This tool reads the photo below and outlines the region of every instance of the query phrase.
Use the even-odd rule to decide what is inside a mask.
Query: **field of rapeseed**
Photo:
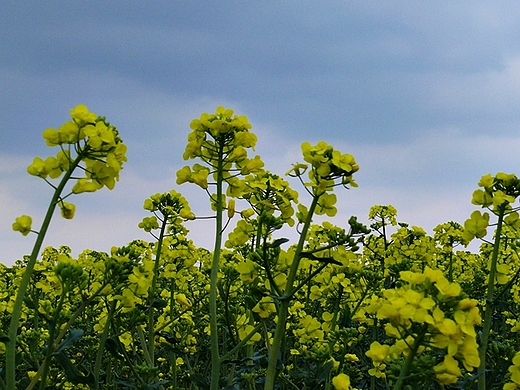
[[[266,389],[520,389],[519,284],[520,219],[516,203],[520,193],[520,180],[513,174],[484,175],[471,199],[477,208],[463,226],[453,221],[440,224],[430,236],[421,228],[398,221],[396,209],[390,205],[376,205],[369,210],[370,227],[360,224],[355,217],[335,225],[337,192],[357,186],[353,176],[359,169],[354,157],[324,142],[302,144],[302,162],[295,163],[286,175],[311,197],[309,204],[298,203],[299,194],[286,179],[266,170],[260,156],[250,156],[257,140],[246,117],[222,107],[191,122],[184,159],[197,161],[177,171],[177,184],[193,183],[208,195],[216,228],[215,245],[212,251],[196,247],[187,237],[184,221],[198,218],[178,191],[154,194],[144,201],[144,217],[138,226],[150,233],[150,241],[136,240],[105,253],[88,250],[73,258],[69,247],[41,247],[57,207],[64,218],[74,218],[75,205],[70,203],[76,194],[114,188],[125,160],[126,147],[116,128],[82,104],[71,110],[71,120],[60,127],[42,132],[47,145],[59,151],[46,159],[36,157],[27,172],[42,179],[55,189],[40,230],[34,230],[30,216],[18,216],[12,229],[36,237],[33,252],[10,267],[0,265],[0,354],[0,389]],[[299,239],[293,243],[279,234],[285,225],[297,230]],[[482,240],[477,254],[465,249],[471,240]],[[318,215],[330,217],[320,224],[312,222]],[[234,228],[226,229],[232,220]]]

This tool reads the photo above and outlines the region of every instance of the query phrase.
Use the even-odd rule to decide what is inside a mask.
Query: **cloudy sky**
[[[136,225],[147,214],[142,208],[143,200],[151,194],[176,189],[184,193],[199,215],[208,215],[208,205],[198,187],[175,185],[175,172],[186,164],[182,158],[191,119],[222,105],[248,116],[259,139],[256,150],[271,171],[282,175],[295,162],[301,161],[299,144],[323,140],[356,157],[361,169],[355,176],[360,188],[339,192],[340,206],[335,223],[344,227],[350,214],[365,222],[371,204],[392,204],[399,210],[398,219],[427,229],[451,219],[462,223],[475,208],[470,203],[471,195],[482,175],[499,171],[520,173],[520,3],[511,1],[260,1],[150,1],[146,2],[128,1],[3,1],[0,7],[0,113],[0,262],[9,264],[31,250],[35,235],[24,237],[10,229],[16,215],[31,214],[37,230],[53,191],[46,183],[25,173],[34,156],[46,157],[57,152],[46,146],[41,134],[47,127],[57,127],[69,119],[69,109],[81,102],[116,126],[128,147],[128,161],[114,190],[71,197],[77,208],[75,220],[64,221],[57,214],[44,245],[68,244],[76,254],[86,248],[108,251],[112,245],[123,245],[135,238],[148,238]],[[194,241],[202,246],[211,247],[212,222],[197,221],[189,224]]]

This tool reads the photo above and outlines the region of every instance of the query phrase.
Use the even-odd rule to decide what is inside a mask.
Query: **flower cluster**
[[[433,236],[421,228],[398,221],[396,209],[390,205],[376,205],[369,210],[370,230],[352,217],[342,225],[326,221],[312,223],[316,215],[335,216],[339,197],[332,191],[338,186],[355,186],[352,176],[359,168],[351,155],[338,152],[325,142],[301,145],[305,164],[297,164],[287,173],[301,181],[312,200],[309,205],[298,203],[298,193],[282,178],[264,169],[260,157],[249,158],[246,151],[257,143],[247,118],[219,106],[215,114],[205,114],[192,122],[184,159],[198,158],[200,163],[178,170],[177,183],[194,182],[208,193],[216,227],[214,251],[196,247],[188,237],[187,221],[196,219],[185,198],[175,190],[154,194],[144,201],[144,209],[150,212],[138,225],[156,239],[152,243],[137,239],[108,253],[85,250],[75,260],[69,247],[36,249],[12,267],[0,267],[0,325],[10,333],[0,338],[0,354],[6,354],[6,365],[0,364],[6,388],[95,388],[106,387],[151,388],[241,388],[248,389],[303,388],[347,390],[357,388],[473,388],[479,381],[479,388],[520,389],[520,341],[518,337],[520,216],[513,204],[520,195],[520,181],[513,175],[483,176],[472,202],[489,209],[487,213],[474,212],[464,226],[452,221],[435,227]],[[72,218],[76,208],[65,200],[73,193],[113,187],[127,152],[115,128],[81,105],[71,111],[72,120],[57,129],[48,129],[43,133],[48,145],[61,148],[56,157],[34,160],[28,172],[46,180],[63,177],[50,206],[60,208],[63,218]],[[26,235],[32,231],[30,216],[17,217],[12,229]],[[476,237],[484,241],[477,253],[459,249]],[[280,234],[293,225],[299,238],[294,244]],[[223,235],[233,218],[240,216],[222,249]],[[62,197],[61,193],[67,180],[74,181],[70,194]],[[488,227],[495,227],[493,242],[486,240]],[[86,174],[79,179],[71,175],[76,167]]]
[[[148,232],[159,228],[158,218],[162,222],[166,221],[170,223],[170,230],[174,229],[173,225],[180,226],[182,221],[191,220],[195,219],[195,216],[190,208],[187,200],[181,194],[174,190],[171,190],[166,193],[158,193],[145,200],[143,208],[155,214],[151,217],[145,217],[142,222],[139,223],[139,227]]]
[[[258,158],[248,159],[246,149],[254,147],[257,141],[256,135],[250,132],[251,126],[246,116],[235,116],[233,110],[218,106],[215,114],[203,113],[200,118],[192,121],[190,125],[192,131],[188,136],[188,142],[183,157],[185,160],[192,159],[197,157],[214,167],[220,155],[224,154],[223,163],[226,165],[236,164],[242,174],[246,174],[254,172],[264,165]],[[187,176],[178,176],[177,184],[189,181]]]
[[[310,164],[310,168],[308,175],[310,182],[305,185],[311,188],[314,194],[321,194],[332,189],[334,186],[339,185],[356,187],[357,185],[354,181],[352,175],[360,169],[353,156],[349,154],[343,154],[324,141],[321,141],[313,147],[309,142],[304,142],[301,146],[303,156],[305,161]],[[308,164],[296,164],[287,174],[292,176],[299,177],[309,168]],[[331,206],[336,202],[329,198],[328,202]],[[335,181],[339,179],[339,183]]]
[[[384,290],[381,299],[365,308],[367,313],[374,313],[378,319],[387,321],[385,325],[386,335],[397,340],[394,344],[384,346],[374,343],[367,355],[372,358],[375,367],[374,374],[386,367],[381,364],[388,359],[393,360],[432,348],[444,351],[444,357],[442,362],[433,367],[438,381],[443,384],[455,383],[461,375],[457,361],[461,362],[469,372],[480,364],[475,328],[481,321],[476,300],[466,298],[459,284],[449,282],[440,270],[436,270],[426,267],[424,272],[401,271],[402,287]]]
[[[475,191],[472,198],[472,203],[484,207],[488,207],[492,206],[494,210],[502,206],[512,204],[519,195],[520,197],[520,180],[513,174],[507,174],[499,171],[494,177],[490,174],[483,176],[478,184],[482,188]]]
[[[503,390],[513,390],[520,389],[520,353],[517,353],[514,357],[512,361],[512,365],[510,366],[508,370],[511,376],[510,378],[510,382],[506,383],[503,388]]]
[[[105,118],[89,111],[85,105],[81,104],[70,110],[72,119],[56,129],[49,128],[42,132],[48,146],[59,146],[60,150],[56,156],[43,159],[36,157],[33,162],[27,169],[30,174],[38,177],[54,179],[60,177],[62,173],[68,170],[75,159],[73,151],[85,162],[84,172],[86,177],[78,179],[72,190],[74,193],[93,192],[105,186],[110,189],[114,188],[123,164],[127,160],[126,156],[127,146],[122,141],[116,128],[108,123]]]
[[[76,184],[72,186],[71,193],[94,192],[104,187],[112,190],[119,179],[119,174],[126,159],[127,147],[122,141],[116,128],[108,123],[105,118],[89,111],[85,105],[81,104],[70,110],[71,120],[66,122],[57,129],[49,128],[43,132],[43,136],[48,146],[60,148],[55,156],[50,156],[45,159],[36,156],[32,163],[27,167],[27,171],[30,175],[42,178],[50,184],[56,191],[57,198],[56,203],[60,208],[62,217],[66,219],[73,219],[75,212],[75,205],[64,201],[61,192],[68,180],[74,180]],[[30,223],[27,216],[21,216],[13,225],[13,229],[25,235],[30,231]],[[65,175],[57,187],[49,182],[48,179],[59,179],[64,173]],[[84,173],[84,177],[73,177],[73,172],[80,168]]]

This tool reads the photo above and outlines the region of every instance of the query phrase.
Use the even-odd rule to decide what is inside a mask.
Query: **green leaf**
[[[333,362],[331,361],[330,361],[326,363],[326,364],[319,368],[316,374],[316,379],[318,379],[321,383],[321,381],[325,381],[328,377],[329,373],[333,366]]]
[[[167,385],[171,382],[169,381],[162,381],[152,384],[150,384],[145,387],[145,389],[149,390],[156,389],[164,385]]]
[[[74,366],[67,355],[62,351],[59,353],[55,353],[53,354],[56,359],[63,368],[68,381],[74,384],[80,384],[95,385],[95,380],[94,375],[91,373],[85,376]]]
[[[114,379],[112,382],[113,384],[126,386],[128,388],[138,388],[138,385],[134,382],[127,381],[119,379]]]
[[[119,341],[112,337],[108,337],[105,343],[106,348],[110,354],[111,354],[117,359],[121,359],[125,358],[120,354],[120,349],[121,347]]]
[[[52,355],[56,355],[60,353],[71,346],[77,341],[81,338],[84,332],[82,329],[72,329],[66,339],[60,344],[56,350]]]
[[[37,308],[36,304],[31,300],[29,298],[25,297],[24,300],[24,302],[29,309],[34,310]]]
[[[277,248],[281,246],[283,244],[289,241],[289,239],[287,238],[281,238],[277,239],[267,245],[268,248]]]
[[[342,267],[342,263],[338,261],[331,257],[318,257],[311,253],[305,252],[301,252],[301,257],[303,258],[307,258],[311,260],[315,260],[321,262],[329,264],[334,264]]]
[[[206,377],[200,374],[196,374],[192,373],[191,375],[190,373],[190,378],[193,383],[201,389],[205,390],[209,390],[210,388],[209,383],[208,385],[207,379]]]

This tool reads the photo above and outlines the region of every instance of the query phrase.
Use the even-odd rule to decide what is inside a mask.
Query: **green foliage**
[[[451,221],[436,227],[432,236],[419,227],[398,221],[395,207],[380,204],[369,209],[370,228],[351,218],[341,227],[328,220],[316,225],[314,215],[335,216],[338,199],[334,191],[357,186],[352,176],[360,169],[352,155],[339,152],[325,142],[302,144],[303,163],[296,163],[288,173],[312,198],[308,205],[301,204],[290,182],[268,171],[259,157],[249,158],[246,149],[253,148],[257,140],[246,117],[234,115],[233,111],[219,106],[215,114],[205,114],[192,122],[184,158],[200,161],[179,170],[176,183],[196,183],[208,196],[217,228],[214,251],[196,247],[187,235],[186,221],[203,217],[194,215],[186,199],[176,191],[153,195],[143,203],[148,213],[138,225],[152,236],[152,241],[135,240],[108,253],[86,250],[74,259],[69,247],[38,249],[51,218],[38,233],[35,253],[9,267],[0,266],[0,321],[5,334],[0,336],[0,352],[7,354],[0,372],[0,388],[13,389],[51,388],[62,389],[420,389],[520,388],[519,279],[520,217],[514,204],[520,194],[520,181],[512,174],[484,175],[472,202],[487,209],[485,213],[476,210],[463,225]],[[48,129],[43,133],[48,145],[62,149],[55,159],[35,159],[28,172],[47,181],[68,172],[67,179],[53,197],[49,214],[59,205],[65,218],[72,217],[75,209],[60,195],[68,179],[76,181],[71,191],[76,193],[114,187],[126,151],[115,128],[80,105],[70,112],[74,120],[56,130]],[[32,232],[30,216],[20,216],[12,228],[25,235]],[[300,234],[297,243],[278,234],[283,226],[293,227]],[[464,249],[472,239],[482,239],[480,250],[474,254]],[[84,178],[74,179],[70,172],[83,164]],[[496,228],[492,241],[487,240],[489,227]],[[235,228],[225,231],[232,220]],[[78,159],[66,157],[78,152]]]

